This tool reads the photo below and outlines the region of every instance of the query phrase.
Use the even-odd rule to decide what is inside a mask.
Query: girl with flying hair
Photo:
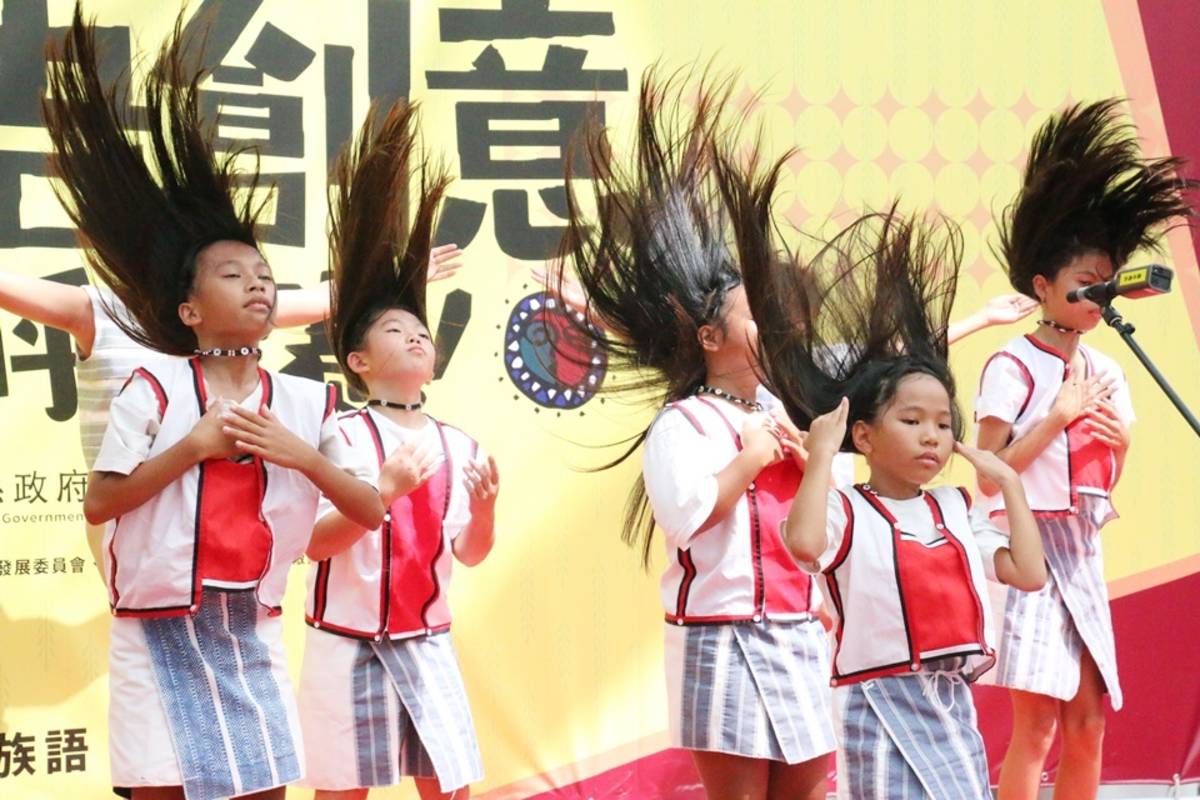
[[[800,481],[804,461],[799,434],[786,418],[765,413],[755,359],[757,336],[729,236],[729,217],[713,175],[714,141],[737,133],[725,120],[730,84],[702,82],[692,113],[681,108],[686,81],[678,75],[663,80],[651,70],[642,78],[634,148],[627,158],[618,158],[604,132],[590,132],[586,142],[597,211],[586,215],[573,191],[568,192],[569,219],[562,258],[547,282],[558,295],[568,294],[566,272],[573,269],[590,325],[582,333],[596,337],[621,381],[607,387],[647,396],[660,411],[615,465],[642,447],[642,472],[629,499],[623,536],[649,563],[655,524],[662,530],[668,561],[661,580],[671,743],[691,751],[708,798],[824,798],[830,753],[835,749],[828,683],[828,650],[810,578],[794,564],[778,534],[778,524]]]
[[[140,126],[127,117],[128,98],[99,79],[94,29],[78,7],[61,49],[54,45],[45,118],[53,145],[51,163],[65,208],[77,226],[90,266],[129,313],[113,319],[138,344],[174,357],[135,369],[111,405],[109,422],[90,478],[83,508],[89,523],[106,523],[103,566],[114,616],[110,652],[110,750],[114,785],[135,798],[276,798],[302,774],[303,750],[282,641],[281,607],[288,569],[308,543],[320,494],[365,528],[377,526],[385,511],[374,487],[341,468],[344,446],[333,415],[333,387],[261,369],[259,344],[272,328],[276,297],[272,273],[257,243],[257,173],[237,173],[232,155],[218,161],[212,150],[212,129],[201,124],[197,88],[204,73],[187,68],[181,19],[142,83],[147,115]]]
[[[369,114],[355,146],[342,154],[336,165],[331,244],[332,274],[329,338],[348,382],[368,396],[367,407],[340,416],[340,429],[360,470],[378,481],[381,500],[388,511],[381,526],[368,529],[324,502],[307,553],[312,560],[306,615],[308,625],[299,699],[304,737],[322,744],[309,750],[306,784],[315,787],[317,800],[362,800],[372,788],[394,785],[411,775],[422,798],[465,798],[484,773],[470,710],[451,637],[448,592],[453,560],[472,567],[488,556],[494,541],[494,516],[499,480],[494,460],[481,454],[473,438],[425,413],[422,387],[432,381],[436,356],[426,317],[426,264],[448,176],[421,153],[415,106],[400,102],[374,120]]]
[[[961,242],[954,228],[943,232],[891,212],[864,216],[820,249],[810,262],[778,257],[770,231],[770,199],[778,167],[762,172],[723,168],[722,185],[733,209],[747,295],[759,327],[762,368],[794,423],[806,429],[807,466],[793,502],[776,529],[793,557],[818,580],[834,611],[836,642],[831,674],[839,720],[838,795],[857,800],[907,798],[990,798],[986,758],[968,685],[995,662],[984,575],[1033,590],[1045,580],[1040,543],[1016,473],[993,455],[960,445],[962,426],[947,358],[947,323],[955,292]],[[1012,536],[1007,539],[981,515],[971,513],[971,497],[962,487],[924,487],[940,473],[955,450],[1002,490],[1011,510]],[[829,486],[829,467],[838,451],[861,453],[870,471],[869,483],[838,488]]]
[[[1003,799],[1036,797],[1045,760],[1058,728],[1062,735],[1062,754],[1055,784],[1055,798],[1093,798],[1099,786],[1105,713],[1102,696],[1107,693],[1115,711],[1123,704],[1102,560],[1100,528],[1117,515],[1109,498],[1125,463],[1134,415],[1128,386],[1119,363],[1080,340],[1101,321],[1101,308],[1090,301],[1068,302],[1071,290],[1111,279],[1137,249],[1154,246],[1173,219],[1181,221],[1193,212],[1180,193],[1188,184],[1177,175],[1181,162],[1176,158],[1142,159],[1133,127],[1122,120],[1118,99],[1068,107],[1050,118],[1035,135],[1018,195],[1001,220],[999,252],[1014,288],[1039,302],[1041,317],[1035,331],[1012,340],[988,360],[983,370],[975,409],[979,447],[994,452],[1020,473],[1041,532],[1050,577],[1042,591],[1025,592],[1010,588],[1004,593],[996,683],[1011,688],[1015,726],[1001,771],[999,795]],[[981,479],[981,506],[1001,522],[1012,513],[990,482]]]

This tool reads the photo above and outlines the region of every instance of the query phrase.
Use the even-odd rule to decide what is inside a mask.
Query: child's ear
[[[199,310],[190,300],[182,303],[178,306],[178,313],[183,324],[189,327],[193,327],[201,322],[201,315]]]
[[[862,420],[858,420],[853,423],[851,429],[851,440],[856,450],[863,455],[867,455],[872,451],[873,447],[871,440],[871,426],[866,422]]]
[[[698,329],[697,336],[698,340],[703,350],[713,352],[720,349],[724,340],[724,336],[720,328],[714,325],[707,324],[702,326]]]
[[[1041,303],[1045,303],[1048,292],[1050,282],[1044,275],[1033,275],[1032,282],[1032,287],[1037,300]]]
[[[370,370],[369,364],[360,351],[351,351],[346,358],[348,368],[358,376]]]

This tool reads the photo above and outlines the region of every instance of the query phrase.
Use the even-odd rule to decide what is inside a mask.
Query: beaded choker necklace
[[[250,356],[261,357],[262,353],[261,349],[257,347],[245,346],[234,348],[222,348],[218,347],[205,349],[198,349],[194,350],[194,355],[204,357],[208,356],[221,357],[243,357]]]
[[[707,394],[744,407],[752,411],[759,412],[764,411],[764,407],[761,403],[736,396],[719,389],[705,385],[701,385],[696,390],[696,394]]]
[[[423,400],[415,403],[401,403],[375,398],[367,400],[367,406],[376,406],[408,411],[415,411],[420,410],[423,406]]]
[[[1048,327],[1062,334],[1082,334],[1082,331],[1063,326],[1050,320],[1043,319],[1038,321],[1038,324],[1044,326]]]

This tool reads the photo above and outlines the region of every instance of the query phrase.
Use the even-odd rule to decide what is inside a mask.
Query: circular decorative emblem
[[[577,409],[590,400],[602,384],[607,369],[607,357],[594,338],[584,331],[590,327],[582,314],[565,306],[554,297],[540,291],[517,302],[509,317],[504,337],[504,362],[509,378],[523,394],[544,408],[562,410]]]

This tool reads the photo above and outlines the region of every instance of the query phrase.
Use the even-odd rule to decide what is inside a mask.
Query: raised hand
[[[536,266],[531,269],[531,273],[536,281],[541,284],[546,292],[557,298],[571,309],[580,313],[586,313],[587,307],[587,300],[581,287],[574,278],[564,275],[560,287],[555,276],[544,266]]]
[[[774,418],[764,413],[755,413],[747,416],[743,423],[741,433],[742,449],[758,457],[764,466],[775,463],[783,458],[783,452],[778,425]]]
[[[434,475],[441,465],[443,458],[441,451],[433,446],[427,438],[414,442],[404,442],[397,446],[381,465],[379,483],[380,496],[385,505],[390,505],[395,499],[413,491]]]
[[[426,282],[429,283],[450,278],[463,266],[460,260],[463,251],[455,244],[446,244],[431,248]]]
[[[804,444],[809,454],[814,455],[819,453],[831,457],[839,451],[845,438],[847,425],[849,402],[844,396],[835,409],[814,419],[811,424]]]
[[[1073,373],[1062,385],[1052,407],[1051,413],[1056,414],[1065,427],[1096,404],[1108,400],[1113,390],[1114,378],[1095,375],[1087,379]]]
[[[803,469],[810,455],[805,444],[809,432],[799,430],[783,410],[779,409],[772,413],[772,417],[777,425],[776,431],[784,454],[792,458],[798,467]]]
[[[983,311],[989,325],[1012,324],[1030,315],[1040,305],[1037,301],[1022,294],[1015,293],[997,296],[991,299],[985,304]]]
[[[954,450],[968,460],[979,476],[997,486],[1003,486],[1007,483],[1019,480],[1015,470],[992,451],[977,448],[955,441]]]
[[[490,512],[494,505],[499,491],[499,474],[493,457],[489,455],[486,460],[470,460],[464,467],[464,480],[470,496],[470,508],[473,516],[480,512]]]
[[[209,401],[205,413],[192,429],[189,436],[195,448],[198,461],[226,458],[239,454],[235,439],[226,432],[226,413],[228,408],[234,404],[230,401],[222,398],[217,398]]]
[[[318,454],[315,448],[303,440],[282,424],[270,408],[264,406],[261,413],[256,413],[237,405],[228,406],[223,416],[225,434],[235,439],[238,451],[251,454],[284,468],[304,470]]]
[[[1120,419],[1114,406],[1107,399],[1097,402],[1085,411],[1087,429],[1090,435],[1095,439],[1105,444],[1114,450],[1123,451],[1129,447],[1130,437],[1128,426]]]

